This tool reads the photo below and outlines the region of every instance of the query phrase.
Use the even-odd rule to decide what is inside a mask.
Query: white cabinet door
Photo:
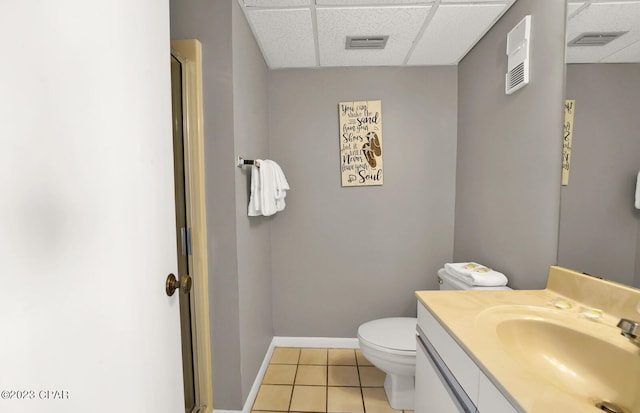
[[[416,397],[415,402],[415,413],[457,413],[461,412],[449,392],[448,387],[443,381],[438,373],[435,365],[424,349],[418,339],[416,357],[416,367],[415,390]]]
[[[478,397],[478,390],[479,368],[475,363],[444,328],[436,318],[428,311],[424,305],[418,302],[418,324],[422,330],[427,334],[429,340],[436,349],[439,355],[455,377],[456,381],[460,384],[472,402],[476,404]]]
[[[480,384],[478,406],[479,413],[517,413],[517,411],[506,398],[489,379],[482,371],[480,374]]]
[[[0,40],[3,58],[0,68],[0,323],[0,394],[0,412],[33,412],[63,413],[96,412],[176,413],[184,411],[179,323],[178,296],[167,297],[164,291],[167,274],[176,271],[169,54],[169,1],[0,0]]]

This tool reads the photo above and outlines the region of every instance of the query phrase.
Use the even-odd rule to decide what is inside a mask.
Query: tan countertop
[[[591,400],[582,395],[574,394],[550,382],[543,371],[535,371],[513,358],[485,321],[490,317],[491,311],[499,306],[516,306],[546,312],[552,316],[556,313],[563,317],[573,318],[579,327],[583,328],[609,342],[614,341],[628,351],[637,351],[640,358],[640,350],[621,336],[615,325],[621,317],[639,320],[640,290],[583,275],[560,267],[550,267],[547,286],[544,290],[442,291],[416,291],[416,297],[437,319],[487,376],[520,411],[533,413],[566,412],[602,412],[594,406],[597,394]],[[603,309],[602,317],[594,321],[583,316],[582,311],[584,307]],[[553,304],[553,299],[567,299],[574,305],[569,309],[559,309]]]

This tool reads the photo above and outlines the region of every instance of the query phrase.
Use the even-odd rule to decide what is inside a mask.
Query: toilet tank
[[[438,275],[439,289],[442,290],[512,290],[507,286],[484,287],[482,286],[470,286],[463,282],[451,276],[446,272],[444,268],[442,268],[438,271]]]

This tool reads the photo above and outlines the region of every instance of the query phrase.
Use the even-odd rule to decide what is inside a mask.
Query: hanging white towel
[[[260,206],[262,215],[267,216],[274,215],[277,211],[275,197],[275,186],[276,186],[274,169],[271,163],[266,160],[260,161],[260,176],[261,204]]]
[[[257,216],[261,215],[261,192],[260,175],[259,168],[254,165],[251,166],[251,191],[249,204],[248,209],[248,216]],[[262,160],[256,160],[259,164]]]
[[[274,183],[274,188],[275,212],[283,211],[286,205],[285,199],[287,192],[290,188],[285,176],[280,166],[274,161],[270,160],[265,160],[266,163],[271,166],[273,175]]]
[[[289,185],[280,167],[276,162],[269,160],[256,160],[260,166],[259,168],[252,166],[251,195],[248,210],[248,216],[259,216],[257,215],[269,216],[281,211],[285,208],[285,203],[286,191],[290,189]]]
[[[637,178],[636,190],[635,197],[635,207],[636,209],[640,209],[640,173],[639,171]]]

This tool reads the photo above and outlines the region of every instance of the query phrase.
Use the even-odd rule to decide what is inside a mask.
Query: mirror
[[[562,186],[558,254],[558,264],[583,272],[640,288],[640,210],[634,206],[637,179],[640,168],[640,67],[640,1],[569,1],[567,11],[567,37],[565,98],[575,100],[568,186]]]

